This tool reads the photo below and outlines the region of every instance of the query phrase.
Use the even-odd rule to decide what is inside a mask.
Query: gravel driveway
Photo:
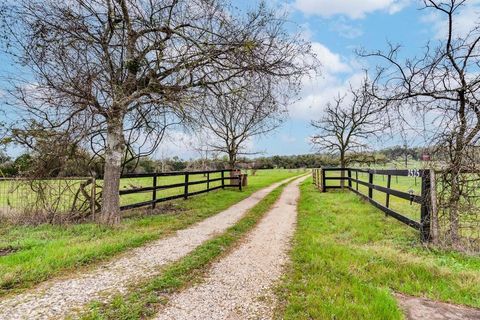
[[[175,235],[152,242],[145,246],[134,249],[107,263],[102,264],[92,270],[62,279],[55,279],[48,281],[25,293],[0,299],[0,319],[27,319],[31,320],[36,319],[62,318],[94,299],[103,300],[107,299],[116,293],[126,293],[129,284],[140,281],[158,273],[161,266],[181,258],[189,253],[202,243],[236,223],[247,211],[253,207],[275,188],[289,179],[282,182],[276,183],[255,193],[224,211],[184,230],[179,230]]]
[[[298,184],[307,177],[302,177],[289,184],[285,189],[272,210],[268,212],[258,225],[247,237],[244,243],[224,258],[213,265],[205,281],[173,296],[165,308],[158,313],[156,320],[173,319],[183,320],[188,319],[271,319],[275,303],[275,296],[272,291],[272,287],[281,275],[283,266],[287,260],[287,252],[291,238],[294,232],[297,212],[296,206],[299,195]]]

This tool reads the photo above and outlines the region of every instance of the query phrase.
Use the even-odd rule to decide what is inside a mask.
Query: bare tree
[[[371,97],[366,90],[368,85],[365,80],[360,88],[354,89],[352,86],[348,95],[339,96],[332,102],[327,102],[324,115],[321,119],[311,121],[311,125],[319,131],[310,139],[314,146],[319,151],[327,152],[333,154],[338,155],[340,160],[340,167],[344,168],[348,165],[349,159],[348,155],[366,149],[369,143],[369,139],[373,137],[378,137],[384,128],[386,122],[382,119],[381,114],[383,107],[377,103]]]
[[[478,69],[480,62],[480,26],[476,25],[468,32],[460,34],[456,22],[459,13],[468,1],[464,0],[450,0],[446,1],[424,0],[424,8],[433,11],[442,17],[446,27],[444,37],[433,45],[428,43],[422,57],[402,61],[399,57],[400,46],[390,45],[386,52],[378,51],[370,53],[366,52],[359,52],[361,56],[377,58],[378,64],[371,90],[373,95],[393,107],[403,108],[407,105],[413,106],[411,111],[419,116],[430,116],[431,145],[447,156],[447,164],[445,170],[445,190],[449,190],[448,208],[450,217],[450,230],[451,242],[456,243],[459,239],[459,205],[466,190],[462,185],[462,172],[477,170],[478,157],[475,153],[478,148],[480,136],[480,76]]]
[[[167,127],[185,117],[191,105],[201,105],[205,95],[211,87],[253,74],[283,79],[295,87],[307,68],[298,58],[310,51],[309,44],[285,31],[285,20],[262,4],[246,14],[224,1],[215,0],[21,0],[16,2],[6,1],[0,9],[2,35],[5,49],[31,70],[34,79],[14,79],[14,88],[10,90],[15,99],[14,103],[22,108],[22,121],[16,124],[17,131],[29,131],[32,125],[68,132],[74,129],[78,143],[88,141],[94,151],[105,160],[102,207],[99,223],[114,224],[120,221],[118,192],[122,163],[130,155],[139,156],[137,148],[146,144],[149,150],[140,155],[151,154],[159,144]]]
[[[228,156],[229,169],[235,169],[238,156],[256,153],[246,149],[246,145],[251,138],[265,134],[275,129],[282,123],[287,111],[286,107],[288,99],[285,94],[281,94],[277,91],[281,86],[274,84],[275,78],[265,76],[261,77],[253,77],[249,77],[233,84],[231,83],[225,85],[211,94],[206,104],[200,108],[198,116],[198,123],[207,133],[212,135],[207,143],[207,148],[214,152],[222,153]]]

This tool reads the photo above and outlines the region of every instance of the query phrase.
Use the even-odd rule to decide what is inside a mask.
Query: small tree
[[[275,90],[279,89],[273,85],[274,77],[257,77],[238,82],[233,85],[229,84],[213,93],[199,111],[197,120],[200,127],[213,136],[207,143],[207,147],[214,152],[222,153],[228,155],[228,164],[230,169],[236,169],[237,160],[240,155],[246,155],[254,153],[247,150],[246,145],[249,139],[265,134],[277,128],[282,122],[286,113],[286,102],[281,100],[285,95],[276,95]]]
[[[385,122],[381,116],[382,106],[376,103],[368,94],[366,90],[368,85],[366,80],[359,89],[350,88],[350,96],[345,95],[337,97],[333,102],[327,102],[323,117],[319,120],[312,120],[311,125],[319,131],[310,139],[317,151],[338,155],[340,162],[340,167],[345,168],[348,164],[349,159],[348,154],[357,152],[364,149],[368,146],[370,138],[378,136],[384,128]]]

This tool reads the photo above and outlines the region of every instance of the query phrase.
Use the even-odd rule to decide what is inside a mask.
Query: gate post
[[[352,180],[351,180],[352,178],[351,169],[348,169],[347,173],[348,179],[348,186],[350,190],[352,187]]]
[[[430,214],[431,204],[430,193],[431,183],[430,170],[423,170],[422,173],[421,198],[422,198],[421,211],[421,230],[420,230],[422,242],[429,242],[431,238],[431,234],[430,232],[431,228],[430,223],[431,225],[431,219]]]

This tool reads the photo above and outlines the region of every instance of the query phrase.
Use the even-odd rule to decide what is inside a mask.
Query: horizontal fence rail
[[[430,193],[431,181],[430,170],[404,170],[382,169],[378,170],[374,169],[342,168],[321,168],[312,170],[313,183],[324,193],[329,189],[335,189],[346,188],[368,201],[386,214],[411,227],[420,231],[422,241],[429,241],[431,237],[431,233],[430,210],[431,206]],[[420,205],[420,221],[414,220],[392,209],[390,203],[390,196],[394,196],[401,199]],[[411,190],[407,192],[402,191],[391,188],[392,177],[412,177],[421,179],[421,194],[417,195]],[[382,186],[374,183],[374,176],[382,176],[387,177],[386,186]],[[385,194],[385,203],[381,203],[373,197],[374,190]],[[359,174],[368,174],[368,182],[359,179]],[[359,191],[359,186],[366,187],[368,191],[366,194]],[[339,185],[329,185],[328,181],[339,181]],[[337,174],[333,176],[329,176],[329,174]]]
[[[133,179],[141,182],[141,186],[128,189],[124,188],[119,191],[120,196],[126,195],[145,194],[151,194],[151,199],[143,201],[135,201],[132,203],[121,205],[120,210],[127,210],[148,206],[155,208],[157,203],[181,198],[186,199],[191,196],[197,195],[219,189],[232,188],[238,188],[242,191],[242,180],[243,176],[240,171],[230,170],[214,170],[210,171],[169,172],[158,173],[140,174],[128,174],[121,176],[121,181],[127,181]],[[172,190],[171,194],[160,196],[159,191]],[[148,186],[143,185],[150,179],[151,180]]]
[[[70,219],[77,221],[94,218],[101,209],[102,205],[102,197],[103,181],[102,177],[74,177],[42,178],[14,177],[12,178],[0,178],[0,220],[21,218],[28,223],[33,220],[37,223],[60,221],[64,219]],[[238,170],[213,170],[209,171],[167,172],[156,173],[126,174],[121,176],[119,192],[120,198],[120,207],[121,211],[148,206],[155,208],[157,203],[181,198],[186,199],[192,196],[220,189],[231,188],[238,188],[242,191],[242,185],[245,175]]]

